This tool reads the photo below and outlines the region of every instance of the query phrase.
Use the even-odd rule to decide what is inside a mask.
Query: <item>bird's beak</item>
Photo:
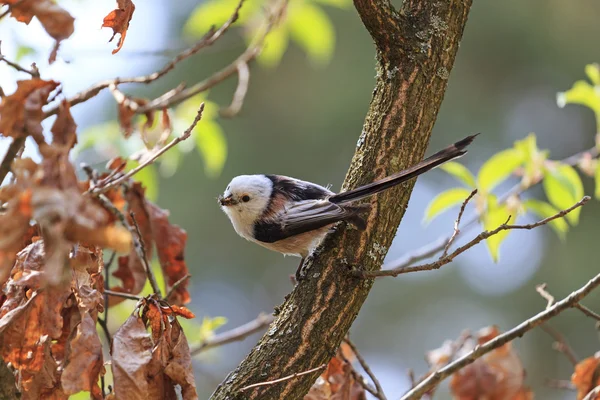
[[[237,202],[233,199],[232,195],[226,197],[220,196],[218,197],[218,201],[221,206],[226,206],[224,207],[231,206],[237,204]]]

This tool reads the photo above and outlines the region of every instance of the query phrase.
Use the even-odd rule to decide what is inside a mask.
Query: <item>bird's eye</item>
[[[250,197],[248,195],[244,195],[241,200],[244,202],[246,202],[250,201]]]

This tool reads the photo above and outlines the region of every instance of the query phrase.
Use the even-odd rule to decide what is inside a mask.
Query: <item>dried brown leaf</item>
[[[117,48],[112,51],[112,54],[116,54],[123,46],[126,35],[133,13],[135,10],[135,6],[131,0],[117,0],[117,8],[109,13],[104,19],[103,22],[102,27],[108,27],[113,29],[113,35],[110,39],[109,42],[113,40],[117,33],[121,35],[117,43]]]
[[[119,257],[117,270],[112,275],[122,280],[122,285],[111,288],[111,290],[132,294],[139,294],[144,287],[147,277],[144,267],[135,250],[131,248],[129,256]],[[146,206],[146,201],[144,197],[144,191],[140,183],[135,183],[130,190],[127,191],[124,200],[127,202],[129,210],[134,213],[135,220],[139,227],[141,232],[143,244],[149,259],[152,255],[153,240],[149,215]],[[113,306],[123,301],[122,298],[111,296],[109,299],[109,306]],[[133,224],[132,218],[129,218],[129,223]]]
[[[325,371],[317,379],[303,400],[366,400],[366,394],[364,389],[354,378],[351,372],[351,366],[338,354],[331,359]],[[349,349],[338,350],[346,353]]]
[[[184,256],[185,245],[187,240],[187,234],[183,229],[176,225],[172,225],[168,220],[169,212],[160,208],[152,203],[147,202],[147,207],[150,215],[150,219],[155,242],[157,247],[157,251],[162,270],[166,278],[168,289],[181,279],[188,275],[188,271]],[[187,290],[188,279],[174,290],[171,297],[166,300],[171,304],[180,305],[187,304],[190,300],[190,296]]]
[[[600,352],[581,361],[575,366],[575,370],[571,377],[571,381],[577,390],[577,400],[581,400],[592,390],[597,386],[600,385]],[[592,400],[600,398],[600,396],[594,396]]]
[[[62,385],[63,389],[66,394],[73,394],[83,391],[89,391],[93,399],[102,399],[102,393],[98,383],[99,378],[104,372],[102,349],[102,345],[96,329],[96,323],[92,317],[87,313],[83,313],[81,321],[76,330],[74,337],[70,340],[69,347],[64,369],[61,378]]]
[[[525,371],[518,356],[512,347],[510,342],[485,355],[466,367],[453,374],[449,385],[455,400],[469,400],[479,398],[485,398],[491,400],[501,400],[521,398],[527,398],[532,393],[524,385]],[[475,346],[485,343],[495,337],[500,333],[497,327],[493,326],[481,329],[474,337],[465,340],[461,348],[457,350],[455,356],[459,357],[473,350]]]
[[[0,133],[5,136],[14,138],[23,137],[29,135],[36,135],[39,142],[42,129],[41,124],[43,117],[42,107],[46,104],[50,92],[58,86],[57,82],[38,79],[17,81],[17,90],[11,95],[2,98],[0,105]]]
[[[76,132],[77,126],[70,112],[70,108],[69,104],[65,99],[60,104],[57,117],[51,129],[53,135],[53,139],[52,143],[54,147],[63,147],[67,152],[74,147],[77,142],[77,137]]]

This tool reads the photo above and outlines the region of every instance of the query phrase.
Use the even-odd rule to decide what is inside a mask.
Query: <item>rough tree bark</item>
[[[368,228],[362,232],[341,226],[327,238],[321,247],[305,265],[309,266],[306,279],[300,282],[278,310],[278,315],[267,332],[246,358],[215,391],[211,398],[216,400],[235,399],[301,399],[319,375],[318,371],[281,382],[240,392],[241,388],[251,384],[274,380],[326,364],[333,355],[355,319],[373,284],[373,280],[360,280],[351,276],[349,266],[369,270],[379,269],[400,223],[414,184],[413,182],[371,198],[372,210],[368,218]],[[354,4],[365,26],[374,40],[377,53],[377,79],[361,136],[343,187],[347,189],[374,181],[420,161],[424,155],[435,120],[439,110],[467,19],[472,0],[405,0],[400,10],[395,10],[390,2],[385,0],[354,0]]]

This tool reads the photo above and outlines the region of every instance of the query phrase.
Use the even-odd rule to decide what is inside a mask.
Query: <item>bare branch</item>
[[[555,302],[555,298],[546,290],[546,283],[536,285],[536,291],[547,301],[547,305],[546,308],[547,308],[551,307],[554,303]]]
[[[121,292],[110,290],[105,289],[104,293],[110,296],[119,297],[126,298],[124,299],[134,300],[138,301],[142,299],[142,297],[123,292]]]
[[[11,166],[12,162],[23,147],[26,141],[26,137],[21,137],[17,138],[14,138],[9,146],[1,163],[0,164],[0,184],[3,182],[6,176],[11,170]]]
[[[189,279],[191,278],[191,275],[190,274],[186,274],[186,275],[174,283],[173,285],[169,290],[165,298],[168,300],[172,295],[179,287],[180,286]]]
[[[600,394],[600,386],[597,386],[589,392],[582,400],[593,400],[597,398],[596,396],[599,394]]]
[[[376,393],[371,393],[375,396],[381,400],[387,400],[381,385],[379,381],[366,362],[356,347],[350,339],[347,336],[344,340],[346,344],[350,347],[355,355],[361,366],[370,378],[375,386],[376,390]]]
[[[105,89],[112,85],[116,86],[125,83],[134,83],[149,84],[159,79],[175,68],[178,63],[197,53],[202,49],[212,45],[223,36],[230,27],[238,18],[240,10],[243,4],[244,0],[240,1],[229,19],[216,31],[212,28],[208,31],[206,35],[193,46],[183,51],[158,71],[148,75],[138,77],[126,78],[117,78],[100,82],[85,90],[75,95],[67,101],[71,107],[86,101],[95,96]],[[44,116],[46,118],[57,113],[59,108],[58,105],[49,109]]]
[[[271,385],[289,380],[298,377],[316,372],[325,368],[328,365],[326,364],[321,365],[321,366],[313,368],[309,370],[298,373],[293,374],[279,379],[268,381],[252,384],[241,388],[239,392],[243,392],[250,389],[258,387]]]
[[[385,264],[382,269],[400,269],[411,265],[422,260],[429,258],[442,251],[452,236],[443,236],[406,255]],[[593,158],[597,158],[599,154],[599,150],[595,147],[590,148],[590,149],[580,152],[561,160],[561,163],[573,166],[577,165],[582,158],[589,155]],[[520,184],[517,184],[504,194],[498,198],[498,204],[504,204],[511,196],[518,195],[538,184],[539,180],[526,187]],[[482,212],[477,212],[468,219],[463,225],[463,229],[456,237],[461,236],[467,229],[476,226]]]
[[[245,97],[248,89],[250,75],[249,70],[247,63],[243,62],[237,65],[238,77],[238,85],[234,94],[231,105],[228,107],[220,110],[220,114],[222,117],[231,118],[238,114],[241,109]]]
[[[266,37],[276,25],[281,17],[287,4],[287,0],[281,0],[268,17],[266,26],[251,45],[235,60],[229,65],[217,72],[207,79],[196,84],[173,95],[164,95],[140,107],[137,113],[147,113],[145,112],[166,108],[185,100],[195,95],[211,88],[229,77],[238,71],[239,64],[247,64],[256,58],[264,46],[264,42]]]
[[[442,258],[447,256],[450,247],[453,243],[460,232],[459,227],[463,214],[468,203],[475,195],[477,193],[477,189],[474,189],[470,194],[464,201],[461,206],[457,219],[456,219],[453,232],[444,249],[442,256]]]
[[[139,255],[145,270],[148,279],[150,283],[154,293],[160,300],[162,297],[160,287],[159,287],[151,267],[148,259],[144,241],[143,237],[133,211],[130,211],[130,216],[133,222],[135,228],[135,232],[138,236],[138,240],[134,242],[136,246],[136,250],[139,243]]]
[[[518,325],[512,329],[479,346],[475,347],[472,351],[468,353],[435,372],[417,385],[403,396],[400,400],[419,399],[443,380],[457,371],[472,363],[479,358],[493,350],[523,335],[534,328],[540,325],[564,311],[570,308],[574,308],[582,299],[600,285],[600,273],[589,281],[583,286],[566,297],[545,310]]]
[[[23,67],[17,63],[13,62],[9,60],[4,56],[0,49],[0,62],[4,62],[15,70],[29,74],[33,78],[40,78],[40,74],[38,69],[36,65],[32,63],[31,70]],[[10,12],[10,7],[7,11],[0,16],[0,19],[5,15]],[[58,105],[57,110],[58,112]],[[1,46],[1,40],[0,43]]]
[[[565,355],[565,356],[574,367],[578,362],[578,358],[562,334],[553,328],[546,324],[541,324],[540,328],[550,335],[555,341],[553,344],[553,348],[557,351]]]
[[[210,339],[204,341],[191,350],[191,355],[194,356],[206,350],[236,341],[240,341],[253,334],[265,328],[274,320],[274,316],[261,313],[256,319],[238,327],[217,335]]]
[[[168,144],[155,153],[154,155],[138,166],[127,173],[103,185],[102,187],[90,188],[90,193],[97,194],[105,192],[110,189],[121,184],[152,163],[168,150],[182,141],[187,139],[190,137],[191,133],[198,123],[201,120],[204,108],[204,103],[201,103],[196,116],[191,125],[186,129],[182,135],[174,139]]]
[[[575,306],[575,307],[587,316],[600,322],[600,315],[587,307],[579,303],[578,302]]]
[[[469,242],[455,250],[454,252],[433,262],[415,266],[402,267],[387,270],[369,271],[354,270],[353,273],[356,277],[369,278],[387,276],[391,276],[395,277],[401,274],[412,272],[438,269],[452,261],[456,257],[477,244],[488,238],[497,234],[502,231],[509,230],[530,230],[546,224],[556,219],[563,217],[575,209],[582,206],[590,200],[590,196],[586,196],[569,208],[561,211],[554,215],[532,224],[522,225],[509,225],[508,221],[492,231],[485,231],[481,233]]]

